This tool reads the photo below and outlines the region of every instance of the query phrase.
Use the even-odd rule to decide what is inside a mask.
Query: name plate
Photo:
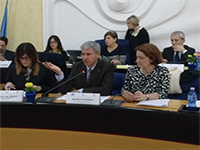
[[[8,68],[10,65],[12,61],[0,61],[0,68]]]
[[[66,96],[66,100],[67,98],[66,103],[69,104],[83,104],[96,105],[100,105],[100,94],[94,93],[78,93],[68,92]]]
[[[0,102],[22,102],[23,100],[24,91],[22,90],[17,90],[3,91],[1,89],[0,94]]]

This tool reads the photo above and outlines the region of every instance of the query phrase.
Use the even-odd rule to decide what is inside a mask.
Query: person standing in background
[[[145,43],[149,43],[150,42],[149,35],[146,29],[145,28],[140,26],[139,23],[139,18],[134,15],[131,16],[126,19],[127,23],[128,29],[126,33],[125,38],[126,39],[130,41],[130,49],[131,49],[130,51],[131,65],[135,65],[136,63],[136,55],[135,48],[140,45]]]
[[[0,37],[0,61],[5,61],[9,60],[12,61],[14,59],[15,55],[15,53],[11,51],[6,49],[8,43],[8,39],[5,37]]]
[[[192,55],[195,53],[195,49],[186,45],[184,45],[185,39],[185,34],[181,31],[174,31],[171,35],[171,42],[172,46],[164,48],[163,52],[162,53],[164,63],[181,63],[186,64],[186,62],[185,62],[188,57],[189,54]]]

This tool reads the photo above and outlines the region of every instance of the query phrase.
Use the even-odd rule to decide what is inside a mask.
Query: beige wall
[[[7,33],[7,37],[9,41],[8,44],[7,48],[13,51],[15,51],[16,48],[20,43],[25,42],[30,42],[35,46],[38,51],[43,51],[43,15],[42,0],[9,0],[8,5],[8,12]],[[0,27],[1,25],[2,20],[4,13],[4,11],[6,0],[0,0]]]

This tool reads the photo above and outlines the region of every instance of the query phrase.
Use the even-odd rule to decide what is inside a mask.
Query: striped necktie
[[[89,85],[91,77],[91,72],[92,70],[93,69],[89,68],[87,74],[87,82]]]

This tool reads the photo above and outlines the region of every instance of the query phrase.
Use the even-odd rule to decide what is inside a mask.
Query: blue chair
[[[40,61],[43,62],[47,61],[52,63],[60,68],[63,72],[65,76],[66,79],[69,74],[69,72],[67,70],[66,63],[63,56],[60,54],[56,53],[42,52],[38,52],[39,58]]]
[[[190,87],[195,87],[195,89],[197,96],[198,101],[200,98],[200,87],[199,82],[200,84],[200,78],[194,78],[192,81],[188,82],[180,82],[181,90],[182,88],[182,93],[180,94],[168,94],[168,97],[166,98],[172,99],[176,99],[187,100],[187,96],[190,89]]]
[[[129,40],[122,39],[118,39],[117,42],[119,44],[124,46],[126,50],[126,60],[125,64],[130,65],[131,62],[130,57],[130,49]],[[106,45],[105,42],[105,40],[104,39],[100,39],[95,41],[97,42],[102,46]]]
[[[120,73],[114,72],[113,86],[112,89],[112,95],[121,95],[121,90],[124,84],[126,74],[125,76],[125,73]]]

